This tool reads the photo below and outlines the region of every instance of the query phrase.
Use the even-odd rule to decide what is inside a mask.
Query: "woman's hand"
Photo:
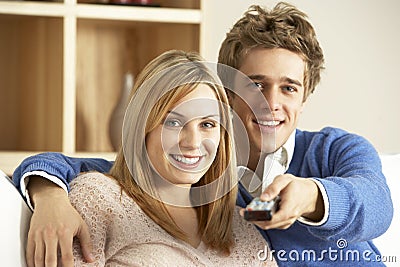
[[[26,251],[26,259],[28,267],[57,267],[57,262],[58,252],[60,252],[62,266],[67,267],[74,267],[73,246],[73,240],[74,236],[79,238],[83,256],[87,262],[93,262],[94,259],[91,253],[92,247],[88,227],[79,214],[71,204],[65,191],[55,184],[41,177],[36,176],[32,176],[28,185],[30,196],[34,206],[34,212],[31,219]]]

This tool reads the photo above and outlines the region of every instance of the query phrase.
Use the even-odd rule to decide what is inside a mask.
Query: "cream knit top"
[[[239,207],[235,209],[233,225],[235,244],[229,256],[222,256],[209,249],[202,242],[197,249],[180,240],[173,237],[147,216],[135,202],[123,192],[121,196],[121,187],[112,179],[100,173],[85,173],[73,180],[69,196],[72,204],[78,211],[89,226],[93,245],[93,251],[96,261],[90,264],[85,263],[81,255],[78,240],[74,240],[74,248],[75,266],[199,266],[277,266],[275,262],[270,259],[263,261],[259,260],[257,256],[261,249],[265,253],[268,246],[266,242],[254,225],[244,220],[239,214]]]

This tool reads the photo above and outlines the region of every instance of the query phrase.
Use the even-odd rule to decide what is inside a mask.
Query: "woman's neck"
[[[175,185],[166,185],[161,187],[160,186],[157,188],[160,199],[165,204],[177,207],[192,207],[192,205],[190,195],[190,187]]]
[[[190,185],[179,185],[173,184],[163,179],[158,176],[154,177],[154,183],[156,186],[156,190],[160,201],[163,202],[168,212],[177,226],[185,233],[188,238],[187,242],[192,246],[196,248],[198,247],[201,241],[198,231],[198,221],[196,209],[192,206],[190,193],[191,187]]]
[[[198,223],[198,219],[196,209],[192,207],[179,207],[171,205],[165,205],[169,213],[178,227],[187,235],[188,239],[187,241],[192,247],[197,248],[201,242],[201,238],[199,234]]]

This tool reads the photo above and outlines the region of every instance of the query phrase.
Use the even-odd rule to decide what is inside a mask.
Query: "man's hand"
[[[312,179],[299,178],[289,174],[284,174],[276,177],[272,183],[267,187],[260,197],[264,201],[269,201],[279,195],[281,200],[280,201],[279,209],[272,217],[271,221],[262,221],[254,222],[256,225],[265,230],[274,228],[283,229],[287,229],[301,216],[313,221],[319,222],[323,218],[324,212],[324,205],[321,193],[316,183]],[[241,210],[241,214],[244,215],[244,210]]]
[[[66,192],[55,184],[40,177],[32,176],[28,185],[28,189],[34,206],[34,212],[32,216],[28,236],[26,254],[26,258],[28,267],[53,267],[57,266],[57,260],[58,252],[61,252],[61,262],[63,267],[74,267],[73,248],[73,239],[75,235],[79,238],[83,256],[87,262],[93,262],[94,259],[91,253],[92,247],[89,231],[86,224],[78,213],[70,203]]]

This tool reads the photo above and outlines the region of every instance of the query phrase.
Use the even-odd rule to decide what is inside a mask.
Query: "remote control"
[[[263,201],[258,197],[254,198],[247,206],[244,212],[244,219],[250,221],[260,221],[271,220],[272,216],[279,208],[279,203],[280,199],[279,196],[274,199],[270,201]]]

